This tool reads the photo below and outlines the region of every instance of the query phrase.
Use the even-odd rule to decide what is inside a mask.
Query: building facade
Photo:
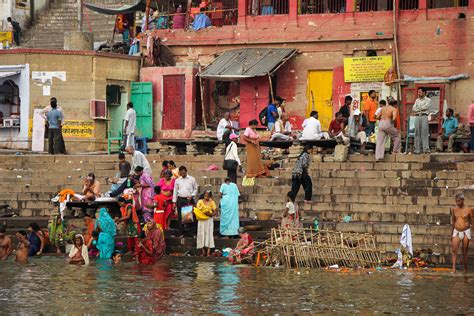
[[[126,104],[132,97],[132,87],[139,77],[139,58],[120,55],[99,53],[90,51],[61,51],[33,49],[18,49],[14,50],[0,50],[0,112],[2,117],[0,121],[0,148],[32,149],[32,137],[41,143],[39,148],[47,151],[44,139],[44,120],[38,117],[38,111],[48,106],[51,97],[56,97],[64,112],[63,133],[67,151],[71,153],[80,152],[102,151],[107,150],[108,131],[120,131],[123,118],[126,111]]]
[[[270,100],[277,95],[286,99],[286,109],[297,129],[312,108],[319,111],[323,127],[327,127],[331,119],[341,106],[346,95],[354,97],[353,109],[361,107],[369,90],[377,90],[379,100],[392,96],[401,102],[404,126],[416,96],[416,87],[426,87],[433,102],[432,111],[442,113],[446,107],[452,107],[463,123],[466,117],[468,106],[474,99],[473,81],[469,76],[473,69],[474,1],[397,0],[394,7],[393,1],[343,0],[306,1],[288,0],[258,1],[238,0],[224,5],[224,11],[233,11],[232,19],[210,13],[214,26],[199,31],[166,29],[153,31],[153,35],[160,38],[171,50],[177,63],[177,67],[165,67],[168,77],[161,75],[163,70],[141,69],[141,81],[153,81],[154,96],[155,136],[167,138],[186,138],[201,134],[204,121],[208,127],[216,125],[222,112],[240,107],[240,127],[245,127],[250,117],[255,118]],[[199,74],[225,52],[244,48],[292,48],[298,53],[283,62],[270,75],[250,78],[212,78],[199,80],[199,75],[193,78],[191,74]],[[187,92],[178,103],[180,108],[171,118],[165,114],[177,105],[175,98],[165,97],[169,88]],[[432,131],[437,132],[442,115],[438,114],[432,121]],[[223,7],[219,2],[211,2],[209,7]],[[167,78],[175,83],[169,85]],[[170,123],[164,120],[177,120]]]

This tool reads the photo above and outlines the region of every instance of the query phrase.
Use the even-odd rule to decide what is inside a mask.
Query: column
[[[354,12],[355,10],[355,0],[346,0],[346,12]]]
[[[419,0],[419,10],[426,10],[427,8],[427,0]],[[471,1],[470,1],[471,3],[473,2]]]
[[[246,26],[246,18],[248,6],[247,7],[248,0],[238,0],[238,16],[237,25],[242,26]]]
[[[297,21],[298,9],[298,5],[299,1],[297,0],[288,0],[289,2],[289,19],[290,23],[296,23]]]

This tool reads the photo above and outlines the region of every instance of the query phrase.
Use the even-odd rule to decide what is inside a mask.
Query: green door
[[[153,138],[153,126],[152,103],[153,98],[152,93],[152,82],[132,82],[131,89],[131,102],[133,102],[137,117],[136,134],[137,137],[145,137],[150,139]]]

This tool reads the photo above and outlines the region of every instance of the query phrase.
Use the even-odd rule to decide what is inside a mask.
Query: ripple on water
[[[191,258],[166,258],[154,266],[139,266],[130,262],[115,267],[106,261],[96,261],[87,267],[69,266],[61,258],[34,258],[31,264],[24,266],[17,265],[13,262],[0,262],[0,290],[1,314],[59,313],[66,312],[103,314],[108,313],[196,313],[245,314],[330,313],[335,312],[368,313],[441,313],[474,313],[474,274],[452,276],[446,273],[416,273],[404,271],[382,271],[369,274],[357,271],[346,273],[329,273],[319,270],[304,270],[300,271],[234,266],[223,263],[195,261]]]

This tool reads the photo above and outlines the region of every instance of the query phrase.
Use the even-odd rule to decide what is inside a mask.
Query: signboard
[[[373,57],[364,57],[344,58],[344,82],[380,82],[384,81],[384,77],[388,69],[392,67],[392,56],[377,56]]]
[[[31,133],[32,135],[32,151],[35,152],[43,152],[44,150],[44,143],[45,125],[44,120],[41,114],[42,113],[42,109],[35,109],[34,112],[33,116],[32,123],[30,123],[30,127],[32,127]]]
[[[64,138],[92,138],[94,134],[94,125],[93,121],[71,120],[65,120],[62,126],[62,134]],[[34,120],[30,119],[29,137],[32,137],[34,128]],[[42,120],[43,125],[44,127],[44,120]],[[44,128],[43,133],[44,135]]]

